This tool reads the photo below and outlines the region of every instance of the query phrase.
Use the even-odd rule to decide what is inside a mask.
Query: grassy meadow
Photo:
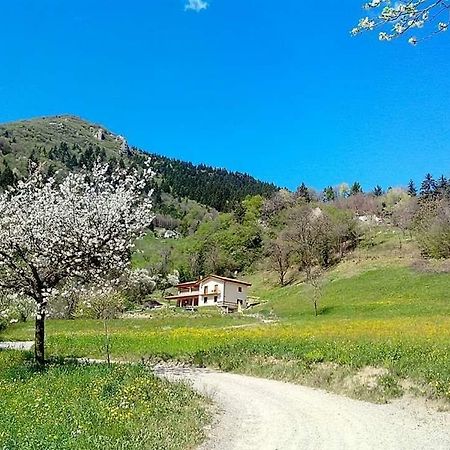
[[[53,361],[44,371],[37,370],[25,353],[6,351],[0,353],[0,449],[40,450],[86,449],[178,449],[191,448],[203,439],[203,427],[209,416],[204,400],[183,384],[167,382],[156,377],[146,368],[139,365],[131,366],[85,365],[72,362]]]

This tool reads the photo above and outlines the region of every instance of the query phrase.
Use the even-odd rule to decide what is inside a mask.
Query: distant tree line
[[[160,186],[160,191],[170,193],[176,197],[186,197],[205,205],[210,206],[219,211],[233,211],[240,202],[249,196],[260,195],[264,197],[269,197],[279,189],[273,184],[260,181],[247,174],[229,171],[225,169],[214,168],[203,164],[198,165],[158,155],[152,155],[154,167],[157,173],[161,175],[162,180]]]

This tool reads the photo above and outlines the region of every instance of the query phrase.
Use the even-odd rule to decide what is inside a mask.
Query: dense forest
[[[210,206],[220,211],[230,211],[244,199],[248,196],[260,195],[268,197],[279,189],[273,184],[262,182],[247,174],[215,168],[201,164],[197,165],[158,155],[152,154],[155,171],[162,176],[161,191],[168,192],[177,197],[186,197],[205,205]]]

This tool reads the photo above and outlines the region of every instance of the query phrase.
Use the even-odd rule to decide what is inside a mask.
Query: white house
[[[247,307],[247,291],[251,284],[247,282],[225,277],[215,275],[211,275],[195,281],[177,284],[178,294],[166,297],[167,300],[176,300],[177,307],[192,307],[215,306],[226,308],[228,310],[240,310]]]

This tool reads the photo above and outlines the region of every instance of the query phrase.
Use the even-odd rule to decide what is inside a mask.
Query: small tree
[[[305,274],[307,283],[313,288],[314,294],[314,306],[315,314],[318,315],[318,299],[317,294],[319,286],[317,272],[328,260],[331,247],[330,223],[326,216],[321,212],[312,209],[308,207],[303,207],[298,209],[293,213],[287,235],[291,243],[300,268]]]
[[[319,303],[322,297],[322,271],[320,268],[316,268],[315,270],[311,272],[308,280],[307,281],[310,286],[312,291],[311,294],[311,298],[313,305],[316,318],[319,314]]]
[[[429,172],[425,177],[421,185],[420,194],[421,198],[428,199],[433,198],[436,192],[436,183],[433,177]]]
[[[441,177],[437,180],[436,185],[436,193],[438,197],[442,198],[446,198],[450,199],[450,180],[448,179],[443,175],[441,175]]]
[[[270,263],[272,268],[277,272],[280,286],[285,286],[285,278],[291,264],[291,258],[293,251],[292,245],[288,241],[284,236],[280,236],[276,239],[272,240],[268,243],[268,250]]]
[[[361,185],[359,182],[354,182],[351,187],[350,190],[350,195],[353,195],[362,194],[363,192]]]
[[[58,294],[58,289],[71,282],[79,284],[101,285],[105,280],[123,272],[129,264],[132,245],[135,239],[141,235],[153,220],[150,197],[142,194],[153,173],[147,168],[141,175],[136,172],[128,173],[119,170],[109,171],[107,166],[95,165],[90,173],[71,173],[59,183],[52,179],[45,180],[41,171],[35,170],[26,181],[19,182],[17,186],[0,195],[0,288],[7,292],[14,292],[33,299],[36,303],[35,356],[38,364],[44,364],[45,321],[49,299]]]
[[[335,200],[336,199],[336,195],[335,191],[332,186],[327,186],[329,187],[324,188],[323,195],[323,201],[326,202],[330,202]]]
[[[374,189],[373,191],[373,195],[376,197],[381,197],[383,194],[383,190],[381,186],[377,185]]]
[[[299,198],[304,199],[307,203],[311,202],[311,194],[309,189],[303,181],[302,184],[297,188],[296,193],[295,195]]]
[[[408,184],[407,192],[410,197],[416,197],[417,195],[417,189],[413,180],[411,179]]]

